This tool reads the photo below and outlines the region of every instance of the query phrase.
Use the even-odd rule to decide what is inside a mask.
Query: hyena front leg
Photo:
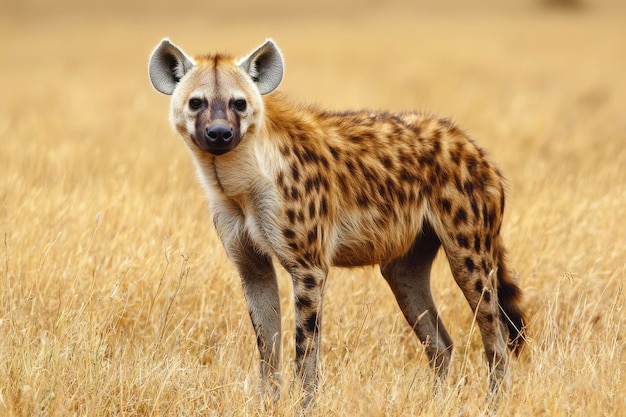
[[[301,381],[305,396],[303,403],[303,408],[307,408],[315,397],[319,376],[319,364],[321,355],[320,346],[324,286],[327,272],[320,269],[305,269],[291,272],[293,281],[295,303],[295,328],[296,332],[295,349],[296,353],[295,364],[296,375]]]
[[[260,364],[259,368],[262,394],[271,396],[275,402],[279,399],[281,382],[280,371],[281,345],[281,313],[277,280],[275,270],[270,258],[257,252],[247,239],[243,238],[238,240],[238,247],[228,250],[240,274],[251,320],[255,331],[260,358]]]

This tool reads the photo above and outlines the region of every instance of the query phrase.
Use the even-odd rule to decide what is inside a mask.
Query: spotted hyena
[[[208,197],[214,223],[228,255],[239,271],[260,354],[260,373],[263,389],[277,395],[280,379],[281,310],[273,257],[292,275],[295,304],[295,367],[310,402],[317,387],[320,350],[322,302],[327,274],[332,266],[351,267],[378,264],[406,319],[424,345],[431,364],[440,378],[447,374],[453,343],[437,312],[430,290],[430,269],[439,248],[443,247],[454,277],[476,316],[490,370],[490,387],[495,392],[504,381],[507,367],[507,346],[518,352],[524,340],[525,319],[520,304],[521,292],[505,262],[505,250],[500,233],[505,201],[502,175],[479,146],[452,122],[425,114],[358,111],[333,112],[311,106],[297,105],[275,91],[283,77],[283,58],[277,47],[270,39],[241,60],[220,54],[190,57],[165,38],[154,51],[149,62],[149,76],[156,90],[171,96],[170,121],[187,144]]]

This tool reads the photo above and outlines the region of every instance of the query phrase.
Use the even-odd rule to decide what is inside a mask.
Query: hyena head
[[[263,115],[263,103],[261,95],[269,93],[279,86],[283,75],[283,62],[282,55],[273,41],[269,40],[238,62],[231,57],[218,54],[191,58],[166,38],[156,48],[151,56],[149,66],[149,76],[154,87],[161,93],[172,95],[170,114],[170,119],[173,126],[191,146],[214,155],[222,155],[234,149],[245,137],[247,133],[253,131],[259,124]]]

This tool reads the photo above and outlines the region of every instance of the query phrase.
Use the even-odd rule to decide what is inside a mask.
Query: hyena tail
[[[526,327],[527,321],[522,306],[522,292],[512,275],[506,264],[506,251],[499,236],[495,240],[495,255],[497,266],[498,296],[501,312],[501,319],[508,329],[509,337],[508,347],[517,355],[519,355],[524,345],[526,338]]]

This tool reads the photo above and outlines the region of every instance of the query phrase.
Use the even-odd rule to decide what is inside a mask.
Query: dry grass
[[[548,13],[510,1],[497,10],[455,12],[456,1],[446,1],[450,14],[397,1],[385,9],[376,1],[352,15],[354,4],[335,6],[329,0],[310,12],[292,5],[277,10],[234,1],[249,13],[214,9],[203,2],[190,2],[192,12],[164,1],[138,3],[122,10],[123,1],[89,11],[70,1],[1,5],[0,129],[0,416],[160,416],[293,414],[295,400],[289,389],[293,351],[293,307],[289,277],[281,271],[285,381],[282,401],[265,410],[256,398],[257,353],[239,282],[211,226],[205,202],[184,146],[167,125],[168,99],[151,90],[145,65],[151,48],[166,34],[191,53],[219,49],[243,54],[269,36],[276,38],[287,59],[287,74],[282,90],[297,98],[334,107],[415,108],[452,116],[486,147],[509,178],[509,202],[504,231],[512,264],[519,274],[531,318],[529,344],[521,359],[512,363],[513,388],[495,414],[505,416],[554,415],[626,415],[626,320],[623,286],[626,268],[626,57],[623,53],[626,25],[619,2],[605,1],[574,14]],[[432,396],[431,377],[423,353],[376,269],[332,270],[326,298],[322,388],[315,416],[380,415],[471,416],[486,413],[486,365],[472,315],[440,255],[434,269],[433,291],[456,346],[448,387]]]

